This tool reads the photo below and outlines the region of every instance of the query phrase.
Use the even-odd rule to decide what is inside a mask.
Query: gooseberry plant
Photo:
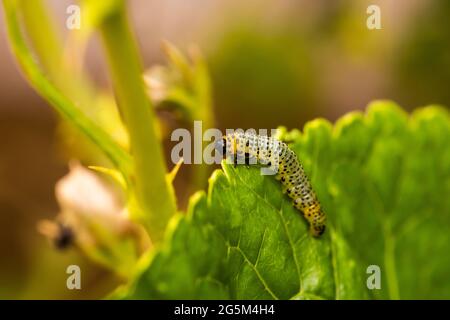
[[[225,164],[210,177],[207,191],[200,191],[191,196],[186,213],[178,211],[172,184],[173,174],[167,174],[160,139],[157,133],[156,102],[148,97],[142,78],[143,72],[135,40],[128,24],[124,0],[81,1],[89,19],[89,32],[98,31],[102,40],[121,120],[127,134],[127,144],[120,143],[85,111],[97,103],[95,90],[82,72],[75,72],[60,61],[63,49],[40,1],[3,0],[6,21],[11,46],[25,76],[34,88],[65,120],[94,143],[108,158],[112,167],[96,169],[115,177],[126,193],[126,207],[132,221],[144,228],[152,243],[124,277],[126,283],[110,294],[110,298],[141,299],[353,299],[449,298],[450,294],[450,195],[450,124],[448,110],[437,105],[421,108],[409,115],[391,101],[378,101],[369,105],[365,113],[355,112],[346,115],[333,124],[323,119],[309,121],[302,131],[281,129],[279,138],[289,142],[305,169],[329,219],[326,233],[317,239],[309,235],[307,224],[282,193],[278,183],[269,177],[260,175],[256,168],[235,167]],[[175,84],[165,98],[176,102],[193,119],[205,119],[210,127],[213,122],[208,77],[203,61],[197,60],[192,67],[174,47],[166,46],[172,70],[181,75],[181,83]],[[368,285],[369,267],[376,265],[380,271],[380,285],[375,288]],[[116,263],[104,263],[114,271]]]

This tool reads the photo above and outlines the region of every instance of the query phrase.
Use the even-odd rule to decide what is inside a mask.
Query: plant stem
[[[118,8],[118,9],[104,20],[100,28],[104,45],[108,58],[111,75],[119,107],[129,134],[131,151],[133,155],[134,165],[134,175],[131,179],[138,205],[140,210],[138,218],[146,227],[154,243],[161,240],[166,226],[170,218],[176,211],[175,197],[171,185],[167,182],[165,176],[166,170],[161,146],[157,137],[155,126],[156,117],[145,90],[142,78],[142,69],[136,43],[128,24],[124,2]]]
[[[5,17],[5,21],[7,25],[9,40],[13,51],[27,79],[39,94],[45,98],[61,115],[82,132],[109,157],[112,162],[119,170],[125,174],[130,171],[129,167],[130,159],[129,155],[119,146],[112,140],[110,136],[88,118],[57,88],[53,84],[44,74],[36,61],[35,57],[31,52],[22,34],[20,25],[18,19],[18,2],[10,0],[3,0]]]
[[[23,23],[29,38],[38,57],[40,62],[45,70],[47,70],[53,81],[59,84],[61,79],[56,79],[54,78],[61,74],[60,70],[62,62],[63,50],[62,42],[60,36],[57,32],[51,17],[46,10],[41,0],[35,0],[31,1],[27,0],[20,0],[19,3],[20,10],[23,15]]]
[[[62,39],[49,12],[42,0],[18,0],[18,12],[23,16],[23,27],[41,65],[48,75],[48,76],[63,94],[73,101],[76,101],[85,114],[89,114],[92,109],[98,109],[94,86],[86,75],[79,70],[74,70],[70,64],[63,58],[67,53]],[[66,81],[69,77],[72,81]]]
[[[194,115],[194,119],[201,119],[203,122],[203,130],[205,131],[214,127],[214,122],[212,99],[212,91],[209,73],[206,64],[201,56],[197,56],[195,64],[196,68],[197,78],[195,84],[197,95],[198,106]],[[194,173],[193,185],[196,190],[200,189],[204,189],[207,185],[208,178],[211,172],[211,167],[204,163],[200,164],[202,165],[195,166]],[[203,142],[203,146],[202,151],[206,147],[207,143]]]

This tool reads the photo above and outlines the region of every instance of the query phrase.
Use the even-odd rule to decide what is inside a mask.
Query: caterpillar
[[[310,225],[310,233],[316,237],[322,235],[325,230],[326,217],[306,175],[302,166],[299,162],[295,153],[283,142],[272,137],[262,136],[247,132],[246,133],[237,131],[233,133],[223,136],[222,140],[217,143],[216,147],[221,154],[232,160],[234,165],[241,164],[257,164],[269,167],[273,169],[276,179],[280,181],[283,186],[282,190],[292,199],[294,207],[301,212]]]

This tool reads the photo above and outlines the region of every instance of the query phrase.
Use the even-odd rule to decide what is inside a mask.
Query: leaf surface
[[[142,299],[347,299],[449,298],[450,294],[450,181],[450,124],[448,110],[434,106],[421,109],[409,116],[393,103],[381,101],[370,104],[366,113],[351,113],[338,120],[334,127],[329,122],[320,119],[307,123],[302,134],[297,130],[282,133],[280,138],[289,141],[306,171],[328,217],[327,231],[318,239],[309,235],[307,223],[296,209],[292,207],[290,198],[282,194],[280,184],[273,177],[260,175],[259,168],[221,164],[224,169],[215,171],[211,178],[208,193],[199,192],[191,198],[187,215],[181,215],[172,221],[165,243],[142,263],[139,274],[133,284],[117,292],[116,297]],[[367,284],[368,278],[367,269],[371,265],[380,266],[381,289],[369,290]]]

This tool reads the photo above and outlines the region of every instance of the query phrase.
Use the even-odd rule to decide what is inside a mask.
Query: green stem
[[[142,68],[135,40],[129,28],[124,2],[118,8],[118,9],[104,20],[100,28],[104,45],[108,58],[111,75],[119,107],[129,134],[131,151],[133,155],[135,175],[131,180],[141,214],[140,218],[149,232],[153,242],[161,241],[166,226],[170,218],[176,211],[175,197],[171,186],[166,180],[165,176],[166,170],[161,146],[157,137],[155,125],[156,119],[153,109],[147,96],[142,79]]]
[[[53,80],[59,83],[55,77],[61,74],[60,69],[62,64],[63,48],[60,36],[57,32],[51,17],[46,10],[41,0],[20,0],[19,5],[22,14],[24,18],[23,23],[29,38],[43,68],[48,71]]]
[[[196,100],[197,104],[194,110],[194,120],[203,120],[203,130],[205,131],[214,127],[214,122],[212,96],[212,90],[210,80],[210,76],[205,62],[201,56],[197,55],[194,62],[196,78],[194,84],[196,94],[197,92]],[[211,173],[211,166],[204,163],[200,165],[194,166],[194,172],[193,186],[196,190],[200,189],[204,189],[207,185],[208,178]],[[202,151],[206,147],[207,143],[204,141]]]
[[[39,94],[43,97],[66,119],[82,132],[109,157],[112,162],[122,173],[127,174],[130,170],[130,156],[119,146],[99,127],[88,118],[64,95],[46,77],[43,73],[30,50],[22,34],[17,15],[17,1],[11,0],[3,0],[5,15],[5,21],[7,25],[9,39],[14,53],[27,79]]]
[[[98,109],[94,86],[89,78],[80,70],[74,70],[70,64],[63,58],[66,53],[61,36],[58,32],[52,17],[49,13],[42,0],[18,0],[18,6],[21,16],[23,16],[23,24],[24,30],[35,52],[41,66],[46,72],[48,76],[61,92],[73,101],[77,101],[80,107],[85,114],[89,114]],[[72,81],[66,81],[69,77]]]

